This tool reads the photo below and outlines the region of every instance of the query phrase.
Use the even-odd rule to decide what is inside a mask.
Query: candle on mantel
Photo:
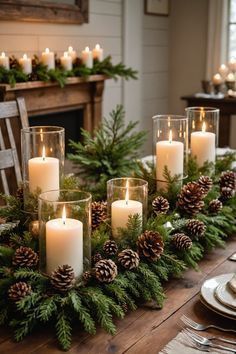
[[[226,78],[226,81],[230,82],[234,82],[235,81],[235,77],[233,73],[229,73]]]
[[[29,58],[28,59],[27,54],[24,54],[22,58],[19,59],[19,62],[21,66],[24,73],[27,74],[31,74],[32,72],[32,62],[31,58]]]
[[[210,132],[206,132],[206,124],[207,123],[203,122],[202,127],[202,131],[198,131],[194,132],[191,133],[191,156],[196,157],[197,161],[199,167],[203,166],[205,162],[215,162],[215,153],[216,155],[215,146],[216,137],[215,133]]]
[[[95,48],[93,50],[93,59],[97,59],[98,61],[102,61],[103,59],[103,50],[100,46],[99,44],[96,44]]]
[[[76,51],[74,50],[72,46],[69,46],[68,49],[68,55],[71,56],[72,60],[72,62],[76,59],[77,55]]]
[[[183,176],[184,158],[184,144],[181,142],[172,140],[172,129],[170,129],[169,134],[169,140],[158,141],[156,144],[156,169],[157,189],[165,189],[168,185],[164,182],[165,180],[163,173],[166,165],[172,177],[173,176],[177,175],[181,178]]]
[[[218,73],[217,73],[213,76],[212,81],[214,85],[221,85],[223,80],[222,79],[221,75]]]
[[[2,52],[0,56],[0,66],[2,66],[6,69],[9,70],[10,67],[9,62],[9,57],[6,56],[5,52]]]
[[[228,64],[229,67],[232,72],[235,73],[236,71],[236,59],[235,58],[231,58]]]
[[[29,189],[31,193],[35,192],[38,187],[42,192],[59,189],[59,159],[52,157],[46,157],[45,150],[45,146],[43,146],[42,153],[42,157],[36,157],[32,158],[28,161],[29,175]]]
[[[76,277],[82,276],[83,270],[83,225],[81,221],[74,219],[70,218],[66,218],[66,210],[64,205],[62,214],[62,218],[54,219],[51,220],[46,223],[46,271],[49,275],[53,271],[59,266],[69,264],[73,269]]]
[[[55,69],[55,61],[54,52],[50,52],[49,48],[47,48],[46,47],[45,52],[42,53],[41,60],[44,65],[48,65],[47,66],[49,70],[51,69]]]
[[[126,228],[129,217],[135,215],[135,214],[139,214],[139,215],[142,220],[143,208],[142,203],[138,201],[129,199],[129,186],[128,181],[127,179],[126,188],[125,200],[120,200],[114,201],[111,205],[111,215],[112,233],[113,237],[117,237],[118,235],[118,228]]]
[[[82,60],[86,67],[87,66],[88,68],[92,68],[93,66],[93,62],[92,51],[89,50],[89,47],[86,47],[85,50],[82,51]]]
[[[221,64],[221,65],[218,70],[222,78],[225,79],[229,71],[228,67],[224,64]]]
[[[60,62],[63,68],[68,71],[72,70],[72,57],[67,53],[69,52],[64,52],[64,55],[60,58]]]

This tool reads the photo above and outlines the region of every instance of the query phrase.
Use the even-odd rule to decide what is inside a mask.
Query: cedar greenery
[[[141,260],[139,266],[131,271],[119,266],[116,254],[110,258],[118,265],[118,275],[111,284],[98,283],[93,276],[86,283],[82,280],[78,280],[72,289],[63,294],[52,287],[49,277],[34,269],[12,266],[12,260],[16,249],[20,246],[31,247],[34,251],[38,251],[38,243],[26,229],[25,222],[26,217],[21,209],[22,205],[16,197],[1,196],[7,203],[6,208],[0,208],[0,217],[6,218],[6,223],[0,225],[0,324],[5,324],[12,327],[17,341],[21,340],[39,326],[49,323],[54,325],[56,335],[61,346],[65,350],[70,349],[73,327],[78,324],[82,325],[85,331],[95,335],[98,324],[111,335],[115,333],[116,329],[113,318],[124,318],[126,310],[135,310],[139,304],[150,302],[154,308],[162,308],[165,298],[162,283],[173,277],[181,277],[185,269],[191,267],[198,269],[198,261],[209,251],[216,247],[224,247],[227,237],[236,232],[236,198],[234,197],[225,202],[221,211],[215,215],[209,214],[208,205],[211,200],[219,197],[220,193],[218,182],[220,174],[225,168],[229,171],[232,160],[236,157],[231,153],[217,160],[213,188],[204,199],[205,208],[193,218],[202,221],[206,226],[205,236],[194,239],[191,249],[178,251],[172,246],[172,236],[177,233],[186,233],[186,224],[189,219],[182,215],[176,208],[177,195],[176,190],[180,187],[175,185],[176,180],[171,179],[167,170],[165,172],[169,187],[166,195],[171,203],[171,210],[166,214],[154,214],[151,207],[152,201],[157,195],[154,184],[155,176],[152,164],[145,167],[130,160],[136,157],[136,149],[144,135],[132,135],[133,147],[129,150],[131,158],[126,160],[128,137],[131,133],[132,124],[129,129],[124,127],[122,107],[112,112],[112,121],[106,121],[93,138],[85,135],[88,144],[80,145],[77,156],[81,164],[83,172],[87,177],[93,176],[99,168],[100,174],[97,178],[98,182],[104,181],[111,176],[115,176],[120,168],[124,174],[130,172],[150,182],[148,219],[141,231],[141,219],[136,215],[130,217],[126,228],[118,230],[120,238],[117,239],[118,253],[127,247],[137,251],[137,240],[143,230],[159,232],[164,242],[164,251],[159,260],[152,262]],[[105,221],[92,233],[92,246],[93,254],[100,253],[106,258],[102,245],[110,238],[110,229],[109,221]],[[17,302],[14,308],[8,297],[8,291],[11,286],[20,281],[26,282],[32,289],[32,293]],[[111,142],[118,141],[118,146],[124,144],[126,153],[120,155],[119,168],[113,165],[113,159],[119,152],[110,148]],[[190,159],[188,167],[189,173],[189,181],[196,180],[200,177],[195,161]],[[67,178],[63,181],[67,188],[78,188],[79,183],[76,177]],[[208,164],[200,171],[205,175]],[[100,165],[92,164],[93,158],[98,161]],[[104,153],[106,163],[100,161]],[[100,191],[97,197],[103,196]],[[86,161],[86,145],[88,157]],[[121,129],[126,133],[122,136]]]

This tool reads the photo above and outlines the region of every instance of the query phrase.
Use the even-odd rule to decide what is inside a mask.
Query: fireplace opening
[[[39,115],[29,117],[29,122],[30,126],[49,125],[60,126],[65,128],[65,153],[73,152],[72,151],[68,144],[70,139],[77,142],[81,140],[81,135],[80,128],[83,127],[83,109],[76,109],[76,110],[54,113],[50,113]]]

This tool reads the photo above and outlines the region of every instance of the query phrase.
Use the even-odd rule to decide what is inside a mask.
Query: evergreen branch
[[[37,271],[33,270],[29,268],[20,268],[16,270],[15,269],[14,276],[17,279],[25,279],[36,280],[40,281],[44,280],[46,281],[47,279],[43,274]]]
[[[45,322],[48,322],[52,316],[56,313],[57,309],[56,301],[55,296],[53,296],[45,299],[40,303],[38,311],[39,311],[38,317],[41,321]]]
[[[70,317],[66,314],[65,310],[61,310],[57,315],[56,330],[56,334],[59,342],[63,350],[69,350],[71,343],[72,332],[71,323]]]

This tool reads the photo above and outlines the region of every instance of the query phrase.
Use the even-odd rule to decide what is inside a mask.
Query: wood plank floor
[[[81,354],[102,354],[106,353],[119,354],[123,353],[132,354],[155,354],[178,333],[180,329],[178,321],[182,313],[189,313],[191,317],[205,322],[212,321],[226,327],[236,327],[236,322],[231,320],[227,320],[207,309],[199,302],[199,290],[204,280],[215,275],[232,272],[236,272],[236,262],[229,261],[228,258],[232,253],[236,251],[236,236],[230,239],[225,249],[218,249],[207,255],[199,264],[200,268],[198,272],[191,270],[187,271],[181,279],[176,280],[174,279],[166,284],[165,289],[167,298],[162,310],[153,310],[143,307],[134,312],[129,313],[123,320],[116,321],[117,327],[117,332],[115,336],[109,335],[101,329],[98,329],[96,336],[91,336],[79,330],[74,331],[72,347],[68,353]],[[47,328],[33,334],[20,343],[15,343],[10,336],[10,332],[4,328],[0,329],[0,354],[6,354],[19,353],[26,354],[30,353],[45,354],[55,354],[63,352],[58,347],[57,342],[51,329]]]

